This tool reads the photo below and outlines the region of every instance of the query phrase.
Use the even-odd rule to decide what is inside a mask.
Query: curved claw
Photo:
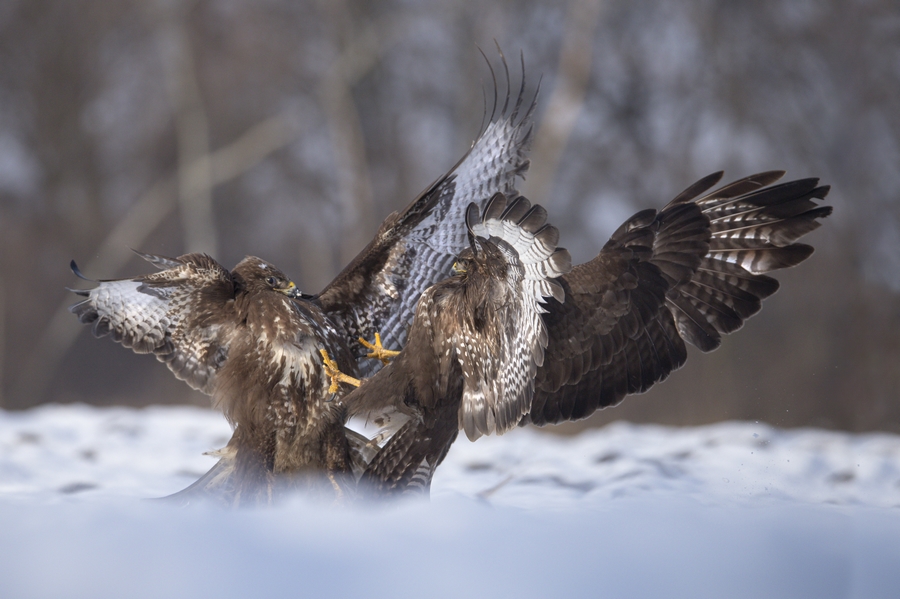
[[[361,344],[371,351],[367,354],[367,358],[378,359],[385,365],[389,364],[390,360],[396,357],[401,352],[397,351],[384,349],[382,345],[380,334],[376,332],[375,335],[375,343],[373,344],[361,337],[358,340]]]
[[[339,389],[339,383],[344,382],[358,387],[360,384],[360,380],[349,376],[341,372],[336,362],[331,359],[326,349],[319,349],[322,356],[326,375],[331,379],[331,383],[328,392],[332,395],[332,399]]]

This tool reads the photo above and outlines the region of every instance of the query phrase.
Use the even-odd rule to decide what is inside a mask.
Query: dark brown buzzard
[[[87,298],[70,309],[100,337],[109,334],[117,341],[139,353],[153,353],[180,379],[208,395],[235,428],[233,437],[221,454],[229,457],[200,481],[199,487],[215,486],[218,497],[234,504],[270,500],[276,489],[321,489],[341,497],[356,488],[353,463],[364,464],[353,433],[344,430],[344,414],[338,403],[326,401],[330,382],[317,355],[318,347],[330,347],[341,364],[352,369],[351,355],[343,337],[318,307],[295,299],[297,288],[280,270],[256,257],[246,257],[230,273],[206,254],[189,254],[176,259],[140,254],[164,270],[131,279],[100,282],[94,289],[75,292]]]
[[[93,322],[94,335],[112,334],[113,339],[139,352],[153,353],[190,386],[212,395],[236,427],[234,435],[213,469],[178,497],[189,502],[193,497],[212,495],[233,503],[246,500],[249,495],[266,500],[282,479],[290,483],[312,467],[322,467],[340,490],[344,484],[336,474],[348,470],[346,444],[351,444],[351,460],[372,450],[351,434],[340,433],[339,402],[329,403],[328,385],[322,382],[319,349],[325,349],[349,374],[370,375],[380,364],[368,358],[357,338],[371,339],[379,332],[388,346],[404,345],[417,300],[425,289],[451,275],[456,255],[467,246],[466,208],[472,201],[482,206],[496,193],[515,195],[516,179],[528,169],[527,153],[532,133],[531,119],[536,99],[525,104],[524,80],[513,102],[508,92],[502,108],[496,103],[486,127],[465,156],[402,211],[386,218],[372,242],[319,294],[286,296],[266,287],[267,275],[259,271],[255,298],[267,298],[255,314],[260,318],[253,329],[238,321],[237,300],[249,287],[230,288],[255,262],[242,263],[230,274],[206,256],[185,256],[179,259],[151,258],[167,270],[161,273],[120,281],[108,281],[89,291],[78,292],[88,298],[72,308],[84,322]]]
[[[436,285],[422,297],[406,346],[396,360],[344,399],[351,413],[365,413],[391,406],[412,416],[370,463],[362,478],[378,495],[428,488],[434,471],[462,428],[471,439],[528,423],[540,425],[584,418],[598,409],[619,403],[627,394],[642,393],[685,363],[687,341],[707,353],[720,345],[722,335],[738,330],[778,288],[778,282],[764,273],[797,265],[812,254],[813,248],[795,241],[818,226],[832,208],[815,204],[830,190],[811,178],[772,186],[785,173],[772,171],[751,176],[707,193],[721,178],[721,173],[710,175],[685,190],[661,210],[639,211],[615,232],[596,258],[559,276],[548,296],[542,327],[510,330],[497,328],[492,318],[509,325],[512,321],[492,312],[491,303],[483,300],[500,286],[502,263],[493,252],[475,250],[474,273]],[[492,236],[510,228],[510,235],[529,229],[534,213],[524,211],[528,205],[519,198],[493,220],[496,204],[489,205],[483,226]],[[523,366],[534,366],[534,392],[520,394],[521,386],[504,387],[507,375],[522,372]],[[539,360],[532,351],[544,347]],[[556,244],[556,233],[544,245]],[[509,355],[508,346],[520,348]]]

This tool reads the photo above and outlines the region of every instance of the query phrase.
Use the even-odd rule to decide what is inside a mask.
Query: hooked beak
[[[455,261],[452,266],[452,271],[453,269],[454,274],[458,275],[465,274],[466,270],[463,266],[462,267],[458,261]]]
[[[290,281],[286,287],[276,290],[291,298],[296,299],[300,297],[301,293],[299,289],[293,281]]]

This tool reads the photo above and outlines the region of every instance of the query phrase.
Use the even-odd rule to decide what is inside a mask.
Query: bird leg
[[[339,383],[344,382],[358,387],[362,382],[358,379],[354,378],[341,372],[336,362],[330,358],[326,349],[319,349],[323,359],[326,374],[331,380],[331,384],[329,389],[329,393],[334,394],[339,390]]]
[[[373,344],[361,337],[358,339],[361,344],[371,351],[367,356],[369,358],[378,359],[385,365],[387,365],[391,359],[397,356],[400,352],[383,348],[380,335],[377,331],[375,334],[375,343]]]

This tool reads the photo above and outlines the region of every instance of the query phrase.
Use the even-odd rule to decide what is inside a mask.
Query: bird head
[[[258,258],[250,256],[244,259],[233,269],[233,274],[248,291],[257,291],[270,290],[278,292],[293,298],[299,298],[301,293],[298,287],[281,271],[274,266]]]
[[[467,247],[460,252],[453,264],[452,269],[455,275],[465,275],[471,268],[472,262],[474,259],[474,253],[471,247]]]

